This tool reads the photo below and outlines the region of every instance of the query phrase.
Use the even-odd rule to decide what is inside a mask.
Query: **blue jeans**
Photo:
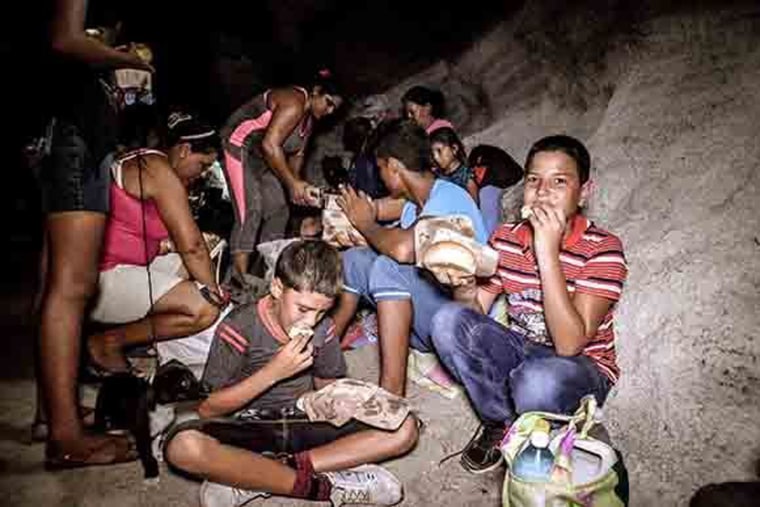
[[[601,406],[611,386],[610,382],[588,357],[581,355],[570,357],[558,356],[553,348],[527,342],[523,336],[506,328],[490,318],[455,303],[450,303],[441,308],[432,319],[432,339],[435,350],[442,363],[465,388],[473,407],[483,421],[510,424],[520,414],[531,411],[544,411],[556,413],[573,413],[584,395],[593,394]]]
[[[413,308],[412,333],[410,337],[410,346],[423,352],[433,350],[430,335],[432,317],[442,306],[452,300],[435,282],[426,278],[424,273],[413,265],[399,263],[393,259],[379,254],[370,248],[358,247],[344,251],[342,255],[344,275],[344,290],[364,298],[373,305],[380,301],[410,300]]]

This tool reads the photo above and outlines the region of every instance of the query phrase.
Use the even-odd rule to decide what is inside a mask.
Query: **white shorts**
[[[151,307],[148,286],[148,271],[145,266],[129,265],[116,265],[110,270],[99,272],[99,293],[95,307],[90,316],[95,321],[105,323],[120,324],[139,320],[147,315]],[[183,275],[184,267],[181,257],[176,252],[164,255],[157,256],[150,265],[153,302],[157,301],[185,279]]]
[[[179,361],[190,368],[198,379],[201,379],[208,356],[211,345],[217,328],[220,323],[234,307],[230,302],[227,307],[220,311],[217,320],[209,327],[195,334],[182,338],[156,342],[156,348],[158,355],[159,363],[162,364],[174,359]]]

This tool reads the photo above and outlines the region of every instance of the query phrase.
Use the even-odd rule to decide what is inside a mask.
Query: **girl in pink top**
[[[217,285],[206,243],[191,214],[186,189],[206,172],[216,159],[218,138],[214,130],[187,115],[173,115],[170,119],[165,150],[138,150],[125,154],[111,165],[110,199],[111,205],[100,263],[99,296],[91,316],[95,321],[125,325],[88,337],[87,344],[91,365],[99,374],[128,370],[128,364],[123,354],[123,347],[149,343],[151,339],[164,340],[186,336],[203,330],[215,321],[224,298]],[[166,240],[170,240],[176,253],[168,253]]]
[[[444,99],[443,95],[440,91],[431,89],[421,86],[414,86],[405,93],[402,98],[403,107],[407,117],[412,120],[425,130],[429,134],[435,130],[441,128],[446,127],[454,129],[453,125],[447,120],[442,118],[444,115]]]

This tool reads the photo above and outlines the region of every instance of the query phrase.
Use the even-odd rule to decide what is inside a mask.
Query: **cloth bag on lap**
[[[571,416],[540,412],[525,413],[511,426],[500,447],[508,465],[503,487],[502,502],[504,507],[624,507],[627,503],[627,477],[622,478],[623,488],[619,487],[624,470],[616,452],[610,445],[589,435],[590,430],[598,421],[596,399],[590,395],[583,398],[577,412]],[[553,424],[560,423],[565,425],[553,432],[549,448],[555,457],[550,479],[537,482],[525,480],[512,473],[514,462],[521,451],[528,446],[531,433],[541,419]]]

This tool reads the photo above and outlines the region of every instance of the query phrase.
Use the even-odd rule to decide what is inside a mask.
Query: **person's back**
[[[353,154],[348,172],[350,185],[354,188],[362,191],[374,199],[386,196],[387,192],[379,175],[379,171],[372,150],[373,139],[375,135],[370,118],[357,117],[349,120],[344,124],[343,139],[343,146],[346,151]]]
[[[100,264],[100,271],[109,269],[119,264],[148,265],[158,253],[161,241],[168,238],[169,234],[153,200],[143,200],[129,194],[124,188],[122,181],[122,165],[130,160],[142,165],[139,170],[147,168],[146,156],[166,156],[161,152],[150,150],[137,150],[123,156],[114,162],[111,168],[110,200],[112,209],[107,222]]]
[[[431,189],[427,200],[422,208],[412,202],[407,202],[404,206],[400,220],[400,227],[410,229],[419,218],[429,216],[462,215],[466,216],[472,221],[476,239],[483,244],[488,240],[488,233],[480,210],[467,191],[457,184],[441,179],[436,179]]]

